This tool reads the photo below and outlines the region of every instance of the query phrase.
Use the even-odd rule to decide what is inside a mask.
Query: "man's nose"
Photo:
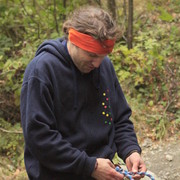
[[[92,65],[96,68],[98,68],[102,62],[103,58],[96,58],[92,60]]]

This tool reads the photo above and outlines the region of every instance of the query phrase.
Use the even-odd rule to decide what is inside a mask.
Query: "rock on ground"
[[[168,140],[156,143],[151,143],[151,140],[145,140],[144,147],[142,142],[142,155],[148,169],[152,172],[156,174],[156,176],[162,180],[173,180],[180,179],[180,138],[174,139],[175,138],[169,139]]]

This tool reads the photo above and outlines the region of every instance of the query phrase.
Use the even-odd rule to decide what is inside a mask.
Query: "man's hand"
[[[147,169],[146,168],[145,164],[142,159],[139,153],[135,152],[133,153],[129,156],[127,157],[125,161],[126,163],[126,165],[128,169],[128,171],[136,173],[137,172],[146,172]],[[135,179],[140,179],[144,176],[136,175],[132,177]]]
[[[123,180],[124,176],[116,171],[115,168],[115,167],[111,161],[109,159],[97,158],[97,164],[98,162],[97,168],[93,171],[92,176],[94,178],[97,180]]]

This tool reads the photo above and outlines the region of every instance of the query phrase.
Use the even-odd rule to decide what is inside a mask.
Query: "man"
[[[104,180],[123,179],[123,175],[117,172],[114,165],[111,161],[116,153],[125,161],[128,169],[133,172],[142,171],[146,171],[145,165],[140,156],[141,148],[139,147],[132,123],[129,119],[131,111],[125,99],[117,78],[112,64],[107,56],[113,49],[117,35],[117,28],[115,24],[108,13],[101,9],[93,7],[86,7],[76,11],[70,19],[63,25],[63,30],[67,38],[62,38],[55,40],[45,41],[38,49],[35,57],[30,63],[25,71],[21,95],[21,116],[25,142],[25,164],[29,179],[56,180],[54,179],[65,180],[83,180],[93,179]],[[137,174],[134,178],[139,179],[142,178]]]

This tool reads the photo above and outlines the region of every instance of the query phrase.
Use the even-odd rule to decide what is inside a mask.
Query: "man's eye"
[[[97,57],[97,55],[93,54],[89,54],[90,57]]]

